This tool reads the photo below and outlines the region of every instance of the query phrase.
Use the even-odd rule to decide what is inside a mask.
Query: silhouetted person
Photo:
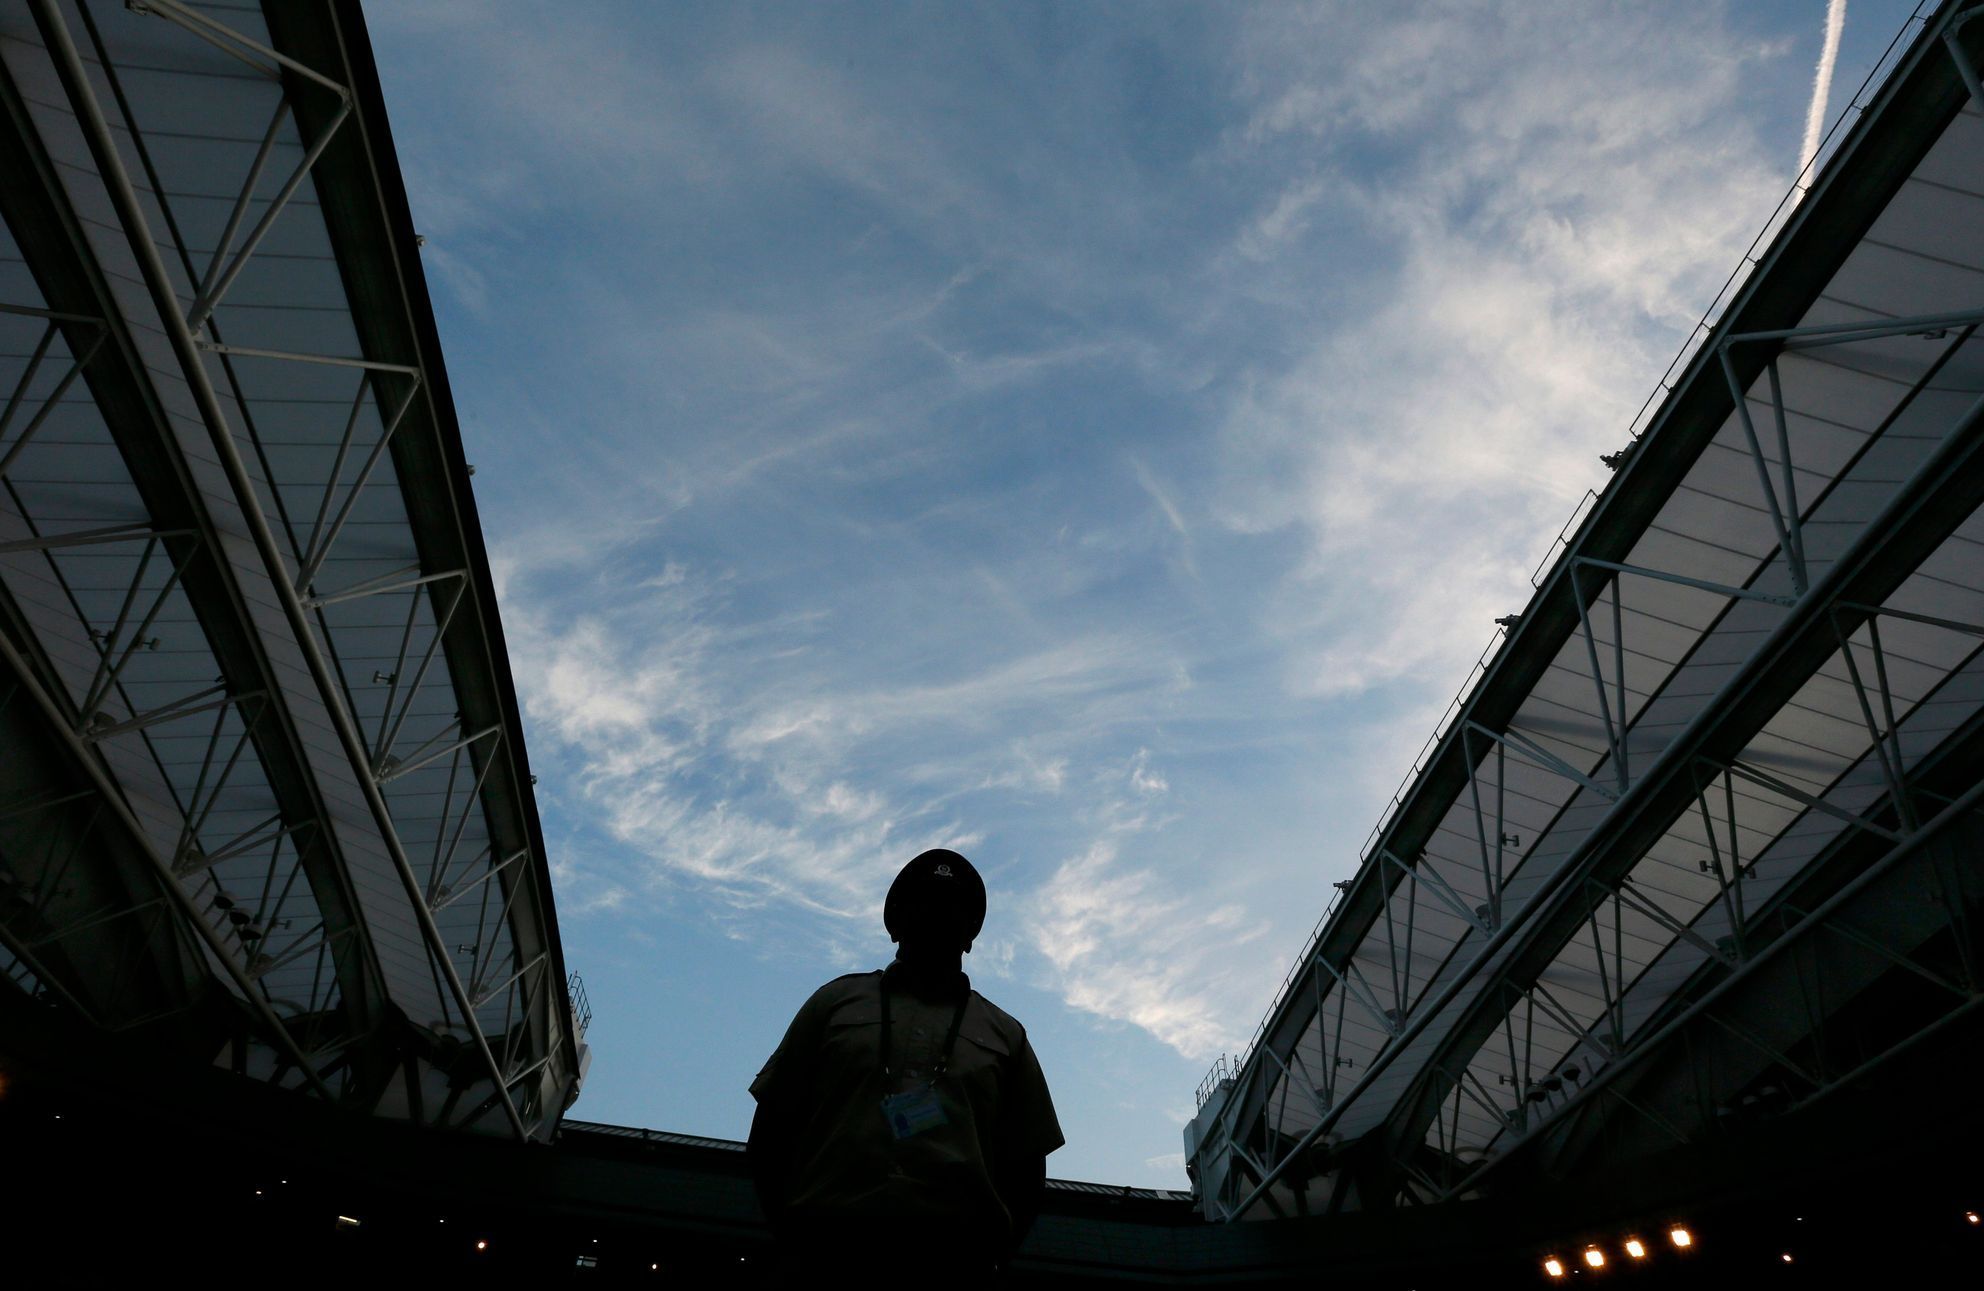
[[[983,881],[964,856],[941,848],[919,854],[898,874],[885,900],[884,923],[899,951],[886,970],[840,977],[820,988],[801,1007],[776,1051],[750,1086],[758,1105],[750,1134],[749,1158],[758,1194],[793,1271],[901,1272],[949,1286],[973,1284],[1006,1259],[1035,1219],[1044,1185],[1046,1156],[1064,1143],[1043,1075],[1021,1024],[972,990],[960,962],[982,927],[987,903]]]

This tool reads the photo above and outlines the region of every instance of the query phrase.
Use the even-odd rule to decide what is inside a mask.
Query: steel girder
[[[123,251],[151,304],[145,345],[134,344],[98,262],[110,243],[91,245],[43,158],[41,192],[9,192],[8,222],[30,246],[37,277],[78,310],[64,327],[109,329],[117,363],[91,358],[88,387],[142,492],[157,533],[107,532],[103,540],[165,545],[173,574],[163,592],[145,584],[149,545],[120,614],[102,649],[112,681],[65,694],[58,668],[23,674],[44,704],[87,732],[99,696],[129,690],[115,676],[146,639],[145,599],[190,601],[223,674],[209,692],[143,715],[117,707],[110,724],[148,742],[169,723],[218,713],[167,869],[188,888],[210,882],[219,904],[187,916],[268,936],[212,879],[223,863],[271,842],[292,852],[291,878],[308,872],[320,922],[289,945],[236,946],[250,967],[284,968],[311,947],[337,957],[342,1008],[353,1024],[319,1063],[324,1074],[343,1067],[341,1097],[387,1114],[471,1127],[496,1112],[516,1135],[548,1133],[584,1069],[568,1005],[544,858],[486,564],[450,410],[374,78],[356,5],[272,5],[267,42],[172,0],[134,6],[107,38],[85,0],[68,16],[60,3],[33,4],[34,23],[123,240]],[[198,268],[119,79],[112,45],[136,39],[210,46],[265,77],[276,107],[223,229],[209,233],[210,260]],[[284,505],[279,476],[249,416],[256,363],[348,372],[359,386],[307,539]],[[256,341],[256,304],[235,307],[269,245],[284,251],[285,219],[304,205],[322,211],[362,352],[359,356]],[[349,846],[383,851],[400,890],[394,918],[415,929],[440,1013],[406,1017],[394,993],[414,983],[383,969],[375,945],[382,896],[355,894]],[[391,569],[368,567],[348,533],[377,524],[380,480],[402,489],[416,559]],[[265,779],[277,809],[226,839],[201,834],[237,765]],[[368,689],[353,676],[351,628],[378,605],[405,619]],[[8,80],[15,153],[36,152],[36,125]],[[170,368],[189,406],[161,416],[151,374]],[[408,818],[431,840],[431,858],[401,837]],[[0,433],[8,465],[36,451]],[[342,771],[323,760],[326,729],[343,759]],[[29,654],[43,622],[17,638]],[[190,410],[205,439],[185,438]]]
[[[0,474],[36,466],[35,437],[79,377],[127,467],[131,486],[150,518],[149,524],[99,527],[85,532],[91,544],[145,544],[169,564],[220,670],[213,700],[266,696],[277,691],[276,668],[253,627],[242,588],[225,558],[213,519],[191,486],[181,447],[169,431],[119,309],[40,145],[13,79],[0,67],[0,158],[9,174],[36,180],[6,184],[0,207],[55,310],[8,309],[15,316],[41,314],[60,331],[76,361],[62,379],[31,404],[26,398],[36,373],[29,367],[15,391],[18,427],[1,437]],[[254,760],[263,768],[278,807],[279,827],[295,844],[284,859],[302,870],[321,920],[345,1034],[361,1058],[382,1023],[386,990],[340,859],[336,834],[319,823],[330,819],[286,707],[276,703],[245,729]],[[123,600],[128,610],[142,594],[152,602],[134,622],[128,614],[103,634],[102,667],[78,705],[66,699],[55,668],[44,659],[23,675],[43,708],[69,709],[64,728],[83,731],[110,695],[165,600],[161,589],[143,587],[144,559]],[[186,863],[210,858],[198,828],[192,828],[167,861],[179,881],[195,874]],[[47,552],[78,544],[78,534],[0,544],[0,550]],[[17,651],[35,654],[33,631],[18,612],[9,616]],[[269,829],[218,842],[211,854],[263,842]],[[357,1073],[373,1098],[389,1071],[372,1069]],[[228,962],[245,969],[256,949],[237,940]],[[200,928],[227,922],[219,910],[198,911]],[[209,807],[223,788],[202,772]],[[196,816],[189,802],[185,819],[190,828]]]
[[[1486,1189],[1518,1162],[1560,1181],[1603,1152],[1608,1161],[1630,1161],[1797,1112],[1860,1085],[1871,1073],[1973,1015],[1984,999],[1978,925],[1984,878],[1976,862],[1984,843],[1984,789],[1970,769],[1984,752],[1974,729],[1955,756],[1967,765],[1944,768],[1968,788],[1909,833],[1889,840],[1861,832],[1851,841],[1872,846],[1875,858],[1851,857],[1847,881],[1817,900],[1784,899],[1753,921],[1761,948],[1725,975],[1707,974],[1647,1033],[1566,1096],[1562,1106],[1460,1177],[1444,1180],[1432,1200],[1452,1199]],[[1906,986],[1907,1001],[1873,991],[1885,978]],[[1885,1015],[1842,1023],[1848,1009]]]
[[[1401,1097],[1382,1130],[1344,1144],[1331,1131],[1346,1106],[1367,1094],[1384,1069],[1424,1035],[1448,1034],[1443,1010],[1479,972],[1499,976],[1523,953],[1547,965],[1552,947],[1596,921],[1577,902],[1595,893],[1589,874],[1550,889],[1566,900],[1566,914],[1547,931],[1531,917],[1541,905],[1505,912],[1500,898],[1503,852],[1520,841],[1490,824],[1481,835],[1482,891],[1466,897],[1419,863],[1425,842],[1451,802],[1482,791],[1475,772],[1483,759],[1519,758],[1576,783],[1581,796],[1610,808],[1613,832],[1650,799],[1628,753],[1625,641],[1615,621],[1604,663],[1592,629],[1607,583],[1629,576],[1668,578],[1720,595],[1766,603],[1778,610],[1826,606],[1809,643],[1813,668],[1848,638],[1867,604],[1826,592],[1810,598],[1788,448],[1778,452],[1782,480],[1771,479],[1755,427],[1743,419],[1787,574],[1781,591],[1712,584],[1625,564],[1627,551],[1720,424],[1766,379],[1777,395],[1776,357],[1793,338],[1788,330],[1963,100],[1963,83],[1935,45],[1919,43],[1879,113],[1871,112],[1775,244],[1636,451],[1623,456],[1621,477],[1594,508],[1376,845],[1291,978],[1244,1067],[1214,1092],[1189,1139],[1210,1213],[1231,1219],[1258,1205],[1282,1213],[1267,1180],[1344,1170],[1363,1177],[1366,1203],[1388,1204],[1393,1187],[1410,1178],[1419,1135],[1448,1094],[1500,1117],[1496,1099],[1453,1060],[1480,1047],[1482,1026],[1430,1058],[1424,1041],[1413,1052],[1414,1086]],[[1584,773],[1508,726],[1508,715],[1538,681],[1560,647],[1583,634],[1606,739],[1599,770]],[[1396,960],[1398,929],[1389,924],[1393,892],[1425,888],[1428,898],[1472,929],[1453,955],[1466,957],[1448,991],[1414,999],[1401,990],[1388,1008],[1382,982],[1365,981],[1352,956],[1367,941]],[[1388,1036],[1374,1069],[1356,1070],[1327,1043],[1306,1062],[1297,1043],[1312,1024],[1328,1034],[1324,1010],[1360,1016]],[[1299,1137],[1276,1134],[1268,1114],[1288,1111],[1291,1092],[1315,1124]],[[1606,893],[1614,905],[1637,903],[1630,887],[1616,882]],[[1660,766],[1699,771],[1699,758],[1672,763],[1663,754]],[[1670,936],[1694,936],[1684,922],[1668,920]],[[1974,313],[1941,325],[1974,330]],[[1951,444],[1976,433],[1973,414]],[[1409,903],[1404,935],[1409,961],[1412,941]],[[1342,1205],[1346,1191],[1338,1186],[1325,1204]],[[1638,901],[1639,911],[1659,921],[1659,909]],[[1558,1008],[1574,1035],[1585,1027]],[[1826,343],[1813,327],[1803,342]],[[1938,18],[1950,32],[1951,5]],[[1305,1205],[1299,1191],[1280,1200]],[[1495,1006],[1480,1006],[1491,1027]]]
[[[102,845],[107,852],[137,852],[149,869],[159,895],[132,903],[129,896],[105,910],[72,920],[64,930],[42,934],[37,945],[59,943],[130,914],[163,905],[179,916],[169,931],[190,930],[248,1002],[265,1036],[304,1085],[324,1098],[335,1097],[321,1075],[322,1060],[313,1058],[294,1034],[294,1020],[282,1018],[258,983],[254,963],[244,962],[243,947],[217,929],[183,886],[170,860],[158,851],[115,783],[93,755],[88,742],[71,724],[72,716],[36,678],[35,670],[6,636],[0,634],[0,681],[12,698],[24,696],[48,732],[40,746],[58,748],[72,767],[65,779],[82,784],[94,810],[90,828],[72,840],[54,833],[54,840],[67,846],[70,864],[97,845],[88,835],[107,815],[116,838]],[[47,972],[21,938],[8,936],[9,948],[35,967],[38,982],[74,999],[62,982],[67,974]],[[73,896],[60,872],[48,872],[42,882],[54,896]],[[74,791],[36,798],[30,805],[37,809],[76,797]],[[97,1009],[122,1007],[125,1001],[107,992]],[[111,992],[123,986],[121,971],[114,969],[107,986]],[[94,938],[79,959],[87,960],[103,949]],[[16,859],[9,866],[10,876],[28,877]],[[83,1016],[97,1022],[102,1018],[86,1008]],[[144,938],[150,942],[157,929],[148,926]],[[154,966],[166,956],[148,955]]]
[[[1529,992],[1566,943],[1585,932],[1598,908],[1620,891],[1623,878],[1678,817],[1696,808],[1716,777],[1740,765],[1739,755],[1768,719],[1840,648],[1841,635],[1874,618],[1874,610],[1951,532],[1984,504],[1984,407],[1983,403],[1970,413],[1853,552],[1792,608],[1787,624],[1642,778],[1634,782],[1580,849],[1527,904],[1490,932],[1474,955],[1475,971],[1454,977],[1434,998],[1413,1002],[1409,1013],[1386,1017],[1396,1039],[1342,1095],[1321,1077],[1321,1116],[1306,1136],[1289,1144],[1235,1145],[1256,1178],[1250,1190],[1227,1203],[1233,1216],[1246,1213],[1290,1169],[1324,1164],[1313,1150],[1368,1085],[1410,1052],[1415,1078],[1355,1158],[1361,1196],[1368,1206],[1413,1179],[1416,1146],[1449,1099],[1468,1098],[1493,1106],[1496,1116],[1509,1115],[1491,1091],[1469,1087],[1455,1072],[1502,1028],[1511,1008],[1511,993]],[[1365,1010],[1383,1012],[1378,997],[1366,987],[1363,996],[1339,990]],[[1617,1061],[1640,1042],[1621,1036],[1607,1058]],[[1453,1191],[1436,1180],[1419,1179],[1434,1196]],[[1352,981],[1341,968],[1318,967],[1346,986]],[[1438,1038],[1411,1050],[1422,1034]]]

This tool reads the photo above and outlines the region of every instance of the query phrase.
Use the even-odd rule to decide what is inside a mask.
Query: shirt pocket
[[[843,1074],[880,1068],[880,1022],[878,1018],[836,1017],[828,1023],[825,1031],[824,1048],[828,1066]]]
[[[972,1025],[968,1020],[960,1032],[952,1063],[952,1072],[975,1104],[997,1100],[1013,1055],[1012,1045],[992,1029]]]

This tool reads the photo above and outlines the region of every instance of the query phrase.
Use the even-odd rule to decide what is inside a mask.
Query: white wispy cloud
[[[1584,490],[1604,483],[1597,456],[1623,443],[1628,418],[1783,186],[1764,145],[1728,113],[1751,51],[1712,26],[1692,33],[1628,6],[1419,6],[1357,16],[1324,9],[1258,11],[1239,79],[1254,110],[1229,146],[1236,156],[1297,158],[1326,177],[1333,220],[1389,267],[1358,282],[1360,308],[1320,311],[1291,343],[1293,361],[1256,367],[1227,407],[1223,519],[1239,531],[1299,530],[1308,548],[1268,626],[1288,647],[1288,684],[1300,693],[1355,694],[1399,680],[1444,696],[1493,633],[1492,619],[1522,607],[1529,571]],[[1324,278],[1357,274],[1329,262],[1343,238],[1284,252],[1283,273],[1297,264]],[[1319,180],[1305,174],[1269,206],[1311,201]],[[1239,234],[1243,252],[1259,241],[1259,222]]]
[[[1054,748],[1087,748],[1117,724],[1134,720],[1175,683],[1160,657],[1115,640],[1070,641],[1016,657],[940,666],[924,682],[891,686],[803,663],[820,616],[790,612],[769,621],[739,621],[725,602],[725,584],[670,561],[659,575],[641,576],[638,561],[604,590],[600,601],[620,607],[567,616],[558,590],[574,570],[570,563],[533,566],[509,551],[501,559],[509,603],[509,633],[525,709],[541,746],[548,738],[560,753],[553,791],[570,792],[633,859],[603,874],[576,865],[565,877],[589,886],[583,908],[610,908],[642,884],[691,882],[740,910],[778,903],[847,920],[872,915],[893,869],[914,849],[943,844],[968,848],[981,838],[950,806],[960,794],[990,789],[1053,796],[1065,786],[1073,754]],[[1112,775],[1140,799],[1163,794],[1166,784],[1143,750]],[[1028,741],[1011,741],[1014,726],[1034,730]]]
[[[1239,960],[1218,955],[1248,945],[1265,933],[1265,925],[1232,904],[1207,909],[1201,894],[1183,892],[1148,870],[1120,863],[1116,843],[1104,841],[1063,862],[1037,892],[1030,921],[1036,948],[1054,968],[1054,981],[1070,1006],[1105,1018],[1135,1024],[1186,1056],[1202,1059],[1240,1043],[1252,1021],[1234,1013],[1230,1002],[1249,987],[1233,980]]]
[[[1691,22],[1620,4],[1260,6],[1203,48],[1164,45],[1178,16],[1147,25],[1148,74],[1196,105],[1159,119],[1118,98],[1118,31],[1076,57],[1002,45],[998,101],[946,75],[857,62],[872,42],[807,43],[846,23],[795,10],[787,30],[707,15],[695,43],[627,41],[621,22],[580,11],[517,42],[515,14],[478,4],[412,6],[380,19],[448,39],[466,107],[408,179],[439,279],[486,326],[518,299],[539,319],[490,439],[531,463],[495,545],[506,627],[554,822],[563,909],[632,916],[685,894],[754,937],[852,957],[896,865],[923,845],[987,846],[1023,915],[978,948],[987,970],[1046,985],[1099,1025],[1135,1027],[1196,1059],[1243,1040],[1280,968],[1399,775],[1499,616],[1521,608],[1534,561],[1624,435],[1627,419],[1786,182],[1738,101],[1763,52],[1732,35],[1713,7]],[[481,149],[454,146],[478,111],[509,124]],[[960,13],[1005,38],[1006,8]]]

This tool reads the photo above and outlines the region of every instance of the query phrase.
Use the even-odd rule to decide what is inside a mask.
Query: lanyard
[[[884,1077],[892,1077],[892,1017],[888,976],[885,971],[880,986],[881,1020],[880,1043],[880,1065]],[[968,987],[961,995],[953,1014],[933,1075],[942,1075],[947,1071],[970,996]]]

